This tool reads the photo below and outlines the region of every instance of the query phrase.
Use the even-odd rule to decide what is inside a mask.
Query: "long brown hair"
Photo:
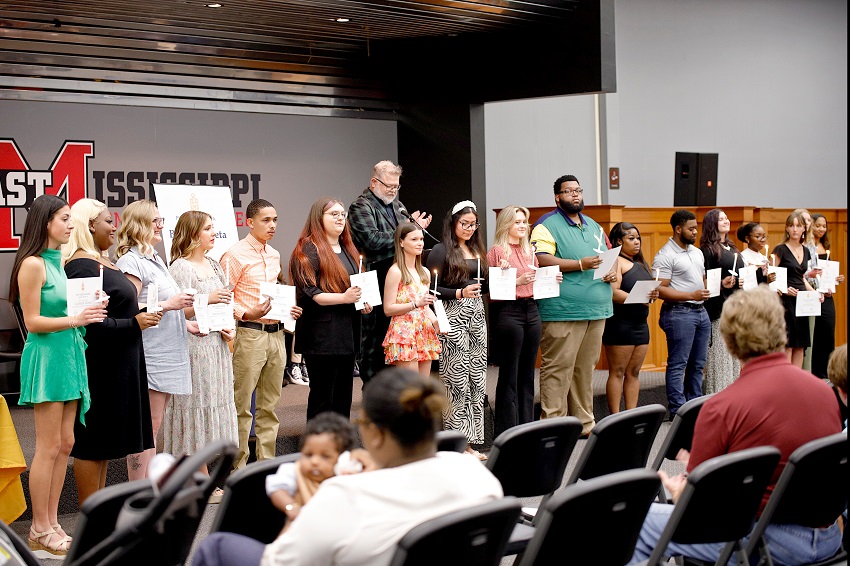
[[[189,257],[200,244],[199,239],[199,235],[208,221],[212,219],[211,215],[203,211],[190,210],[181,214],[175,227],[170,253],[172,264],[176,259]]]
[[[704,215],[700,243],[700,247],[708,249],[715,259],[719,260],[722,253],[721,251],[720,236],[718,229],[719,216],[723,211],[717,208],[711,210]],[[734,253],[738,252],[737,246],[727,234],[726,243]]]
[[[461,216],[471,212],[476,215],[476,223],[479,219],[477,210],[468,205],[454,213],[449,212],[445,218],[443,229],[443,242],[446,248],[446,255],[447,273],[442,277],[446,284],[451,285],[465,284],[469,279],[470,271],[461,251],[455,229]],[[486,262],[486,250],[479,225],[467,244],[471,252]]]
[[[410,233],[416,231],[422,231],[421,227],[411,222],[405,222],[398,225],[395,231],[394,238],[394,245],[395,253],[394,262],[398,267],[401,273],[401,278],[402,285],[408,285],[414,281],[406,265],[405,260],[404,251],[401,246],[401,242]],[[428,285],[430,279],[429,272],[422,266],[422,254],[416,256],[414,266],[422,284]]]
[[[343,293],[350,287],[349,275],[326,238],[323,221],[324,212],[336,204],[344,205],[340,200],[329,197],[322,197],[313,203],[301,234],[291,255],[290,264],[290,277],[295,284],[302,286],[315,286],[326,292]],[[358,253],[353,243],[347,221],[339,239],[341,248],[353,259],[358,257]],[[319,271],[315,273],[303,248],[311,244],[316,248],[319,261]]]
[[[811,213],[812,223],[812,232],[814,232],[813,228],[816,221],[820,218],[824,218],[825,222],[827,222],[827,229],[824,233],[822,237],[819,239],[813,236],[813,239],[816,246],[819,242],[823,246],[824,250],[830,250],[830,242],[828,234],[828,230],[829,226],[825,216],[819,213]]]
[[[29,208],[19,246],[14,259],[10,282],[9,301],[14,302],[19,296],[18,276],[21,265],[26,258],[38,255],[47,248],[49,242],[47,225],[57,212],[69,204],[64,199],[53,195],[43,194],[35,199]]]

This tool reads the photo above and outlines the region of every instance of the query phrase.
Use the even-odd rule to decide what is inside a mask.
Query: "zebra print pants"
[[[484,440],[484,399],[486,391],[487,351],[487,333],[483,301],[480,297],[445,301],[443,302],[451,327],[451,332],[446,335],[440,335],[442,350],[440,358],[440,374],[446,388],[448,406],[443,416],[445,429],[459,431],[465,434],[470,444],[482,444]]]

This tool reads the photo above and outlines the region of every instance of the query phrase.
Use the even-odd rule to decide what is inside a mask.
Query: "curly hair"
[[[151,255],[154,249],[151,241],[155,232],[152,222],[157,216],[157,206],[155,202],[145,199],[131,202],[122,212],[120,226],[116,235],[116,258],[122,257],[133,247],[138,247],[140,252],[145,255]]]

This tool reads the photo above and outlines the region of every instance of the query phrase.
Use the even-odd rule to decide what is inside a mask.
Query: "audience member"
[[[823,378],[827,378],[827,366],[829,357],[835,346],[835,336],[836,314],[833,292],[826,290],[821,308],[821,315],[814,320],[814,331],[812,335],[811,370],[814,375]],[[812,228],[815,250],[819,267],[824,268],[829,257],[830,244],[827,221],[824,215],[815,212],[812,216],[813,221]],[[843,283],[845,277],[840,273],[835,280],[835,284]]]
[[[718,268],[721,270],[721,279],[720,294],[705,301],[704,305],[710,321],[710,335],[705,365],[702,390],[704,394],[711,394],[722,390],[734,381],[740,373],[740,366],[737,360],[729,353],[720,337],[719,330],[719,321],[724,301],[739,288],[737,269],[745,266],[743,259],[739,259],[738,248],[729,236],[731,224],[726,214],[720,209],[713,209],[704,215],[700,246],[705,262],[705,271]]]
[[[46,194],[36,198],[30,207],[11,273],[9,302],[19,301],[28,334],[21,357],[19,404],[34,407],[35,449],[29,476],[29,487],[32,503],[32,523],[28,540],[30,549],[40,558],[61,558],[66,554],[71,541],[58,522],[58,507],[74,436],[73,432],[76,414],[84,424],[91,404],[86,372],[85,345],[79,327],[102,321],[106,314],[103,304],[88,307],[78,314],[69,316],[67,311],[66,290],[66,276],[61,266],[60,246],[68,242],[75,227],[67,202],[61,198]]]
[[[298,241],[292,253],[290,264],[291,279],[296,288],[297,303],[304,311],[297,325],[298,338],[293,345],[303,355],[311,376],[307,410],[308,421],[320,413],[331,410],[348,418],[351,407],[354,363],[359,348],[360,314],[353,305],[361,299],[361,288],[351,284],[350,276],[357,273],[359,268],[358,257],[346,220],[347,212],[340,201],[324,196],[313,203]],[[368,313],[373,309],[367,302],[361,312]]]
[[[783,353],[786,339],[783,318],[783,307],[774,293],[762,286],[754,291],[735,294],[725,302],[720,323],[720,332],[730,352],[741,360],[742,370],[739,379],[705,403],[696,421],[691,452],[681,451],[681,459],[687,460],[687,473],[713,457],[753,447],[771,445],[780,449],[782,456],[764,496],[761,507],[763,509],[791,453],[805,443],[841,431],[839,411],[829,387],[823,381],[792,365]],[[837,522],[822,528],[812,528],[790,524],[770,524],[764,534],[774,563],[787,565],[815,563],[834,555],[841,543],[841,534]],[[674,505],[652,504],[642,528],[632,562],[637,563],[649,557],[670,517]],[[670,543],[666,549],[670,555],[680,555],[710,562],[716,561],[724,544],[692,544]],[[686,474],[670,477],[662,471],[659,475],[676,502],[687,482]]]
[[[165,263],[154,248],[162,239],[163,221],[154,202],[147,200],[140,200],[127,205],[121,216],[121,223],[117,233],[116,264],[137,288],[139,304],[146,304],[148,311],[162,309],[162,318],[156,326],[145,329],[142,334],[149,392],[153,436],[155,445],[169,396],[173,394],[191,394],[191,378],[189,360],[187,322],[182,309],[192,305],[192,296],[182,291],[169,274]],[[147,477],[148,464],[156,452],[155,448],[150,448],[141,453],[127,455],[129,480],[141,479]],[[149,298],[152,287],[156,288],[157,304],[151,304]],[[193,333],[197,333],[197,323],[188,323]]]
[[[609,373],[606,385],[606,395],[610,413],[620,412],[620,400],[624,398],[624,406],[627,410],[637,407],[640,385],[639,374],[648,350],[649,340],[649,328],[647,322],[649,311],[648,303],[624,304],[637,281],[652,280],[648,265],[642,254],[642,240],[638,227],[628,222],[621,222],[614,225],[609,235],[613,246],[622,246],[615,268],[617,278],[612,282],[613,302],[613,316],[606,320],[602,339],[609,367]],[[658,290],[654,289],[649,296],[649,302],[653,302],[658,296]]]
[[[830,356],[827,369],[829,381],[832,383],[834,391],[836,395],[845,429],[847,428],[847,416],[848,412],[847,391],[847,345],[845,344],[835,349]]]
[[[568,415],[577,417],[582,423],[582,435],[587,436],[595,425],[592,394],[592,373],[600,356],[605,320],[613,314],[611,282],[617,278],[613,271],[595,280],[593,271],[600,266],[602,260],[598,255],[610,247],[603,229],[591,218],[581,213],[584,207],[583,192],[577,177],[565,174],[554,182],[554,196],[556,208],[539,219],[534,227],[531,238],[535,245],[540,266],[557,266],[564,275],[559,297],[541,300],[538,304],[542,322],[540,385],[542,419]]]
[[[746,266],[756,266],[756,279],[758,283],[771,283],[775,281],[776,277],[775,272],[769,272],[769,267],[767,237],[765,230],[761,225],[755,222],[750,222],[741,226],[737,231],[737,238],[747,246],[741,251],[741,256]]]
[[[542,331],[542,325],[537,304],[533,297],[533,283],[538,263],[529,239],[528,209],[511,205],[502,209],[496,219],[494,242],[487,255],[487,262],[489,266],[505,269],[516,268],[516,301],[490,300],[491,342],[492,357],[499,369],[496,391],[494,423],[496,437],[513,426],[533,421],[535,369]]]
[[[398,226],[395,232],[395,260],[388,272],[383,292],[383,307],[385,315],[392,317],[383,345],[387,364],[414,370],[426,376],[430,376],[432,361],[440,358],[441,346],[437,334],[438,325],[436,315],[429,307],[437,299],[429,292],[430,276],[423,266],[421,257],[424,247],[423,231],[414,223],[405,222]]]
[[[407,218],[426,230],[432,220],[431,216],[419,211],[409,214],[404,206],[397,198],[400,186],[401,167],[387,160],[375,164],[369,186],[349,207],[351,230],[355,245],[364,256],[364,269],[377,271],[379,288],[383,290],[387,272],[392,264],[394,253],[393,237],[396,227]],[[385,365],[383,343],[389,324],[389,319],[380,308],[363,318],[359,371],[364,384]]]
[[[316,494],[299,512],[298,518],[287,531],[269,545],[233,533],[214,533],[202,541],[193,560],[193,566],[322,565],[388,565],[398,540],[413,527],[434,517],[500,498],[502,491],[500,484],[484,466],[465,455],[447,452],[436,453],[434,437],[445,401],[440,383],[400,367],[382,370],[364,390],[362,416],[359,427],[363,444],[378,468],[364,473],[333,477],[323,482]]]
[[[163,429],[164,444],[163,451],[174,455],[195,453],[214,440],[225,440],[238,443],[238,429],[234,393],[232,356],[227,342],[235,338],[235,330],[222,330],[189,336],[189,354],[192,384],[192,393],[188,395],[173,395],[165,410]],[[231,293],[226,284],[226,277],[219,263],[206,255],[214,248],[216,237],[212,216],[204,212],[192,210],[181,214],[175,226],[171,249],[169,272],[181,289],[193,289],[196,293],[195,298],[206,296],[206,305],[230,303]],[[187,319],[197,322],[195,307],[183,308]],[[210,501],[217,502],[224,493],[217,487]]]
[[[71,279],[102,277],[102,289],[109,297],[106,307],[106,316],[101,323],[88,325],[85,332],[87,370],[92,403],[84,425],[81,421],[74,426],[73,466],[80,506],[96,491],[105,487],[109,461],[154,448],[142,330],[160,323],[162,312],[140,312],[137,289],[108,257],[108,251],[115,241],[114,217],[103,203],[92,199],[80,199],[71,208],[72,219],[77,227],[68,243],[62,247],[66,275]],[[132,464],[128,461],[128,476]]]
[[[446,387],[448,403],[444,416],[445,429],[463,431],[470,444],[484,444],[484,399],[486,391],[487,349],[487,330],[482,296],[486,291],[486,251],[475,205],[470,201],[461,201],[445,217],[442,242],[434,246],[428,257],[427,266],[439,278],[437,288],[451,328],[448,334],[440,334],[441,350],[439,371]],[[468,445],[467,451],[482,460],[487,458]],[[481,272],[482,258],[485,270]]]
[[[661,281],[659,296],[664,302],[661,308],[659,325],[666,334],[668,355],[665,377],[669,412],[671,419],[686,401],[702,395],[703,374],[711,331],[711,324],[703,302],[709,298],[709,290],[705,288],[705,262],[703,252],[694,246],[698,229],[695,214],[681,208],[672,214],[670,222],[674,234],[655,256],[652,267]]]

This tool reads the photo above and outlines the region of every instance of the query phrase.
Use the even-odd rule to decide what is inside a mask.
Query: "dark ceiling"
[[[601,30],[611,1],[605,0],[487,0],[463,1],[441,0],[218,0],[222,7],[208,7],[214,0],[149,0],[139,3],[111,0],[20,0],[0,2],[0,98],[10,98],[363,117],[393,119],[399,100],[427,91],[429,96],[452,96],[473,101],[603,90],[604,34]],[[555,77],[572,75],[572,86]],[[515,88],[523,80],[526,88]]]

